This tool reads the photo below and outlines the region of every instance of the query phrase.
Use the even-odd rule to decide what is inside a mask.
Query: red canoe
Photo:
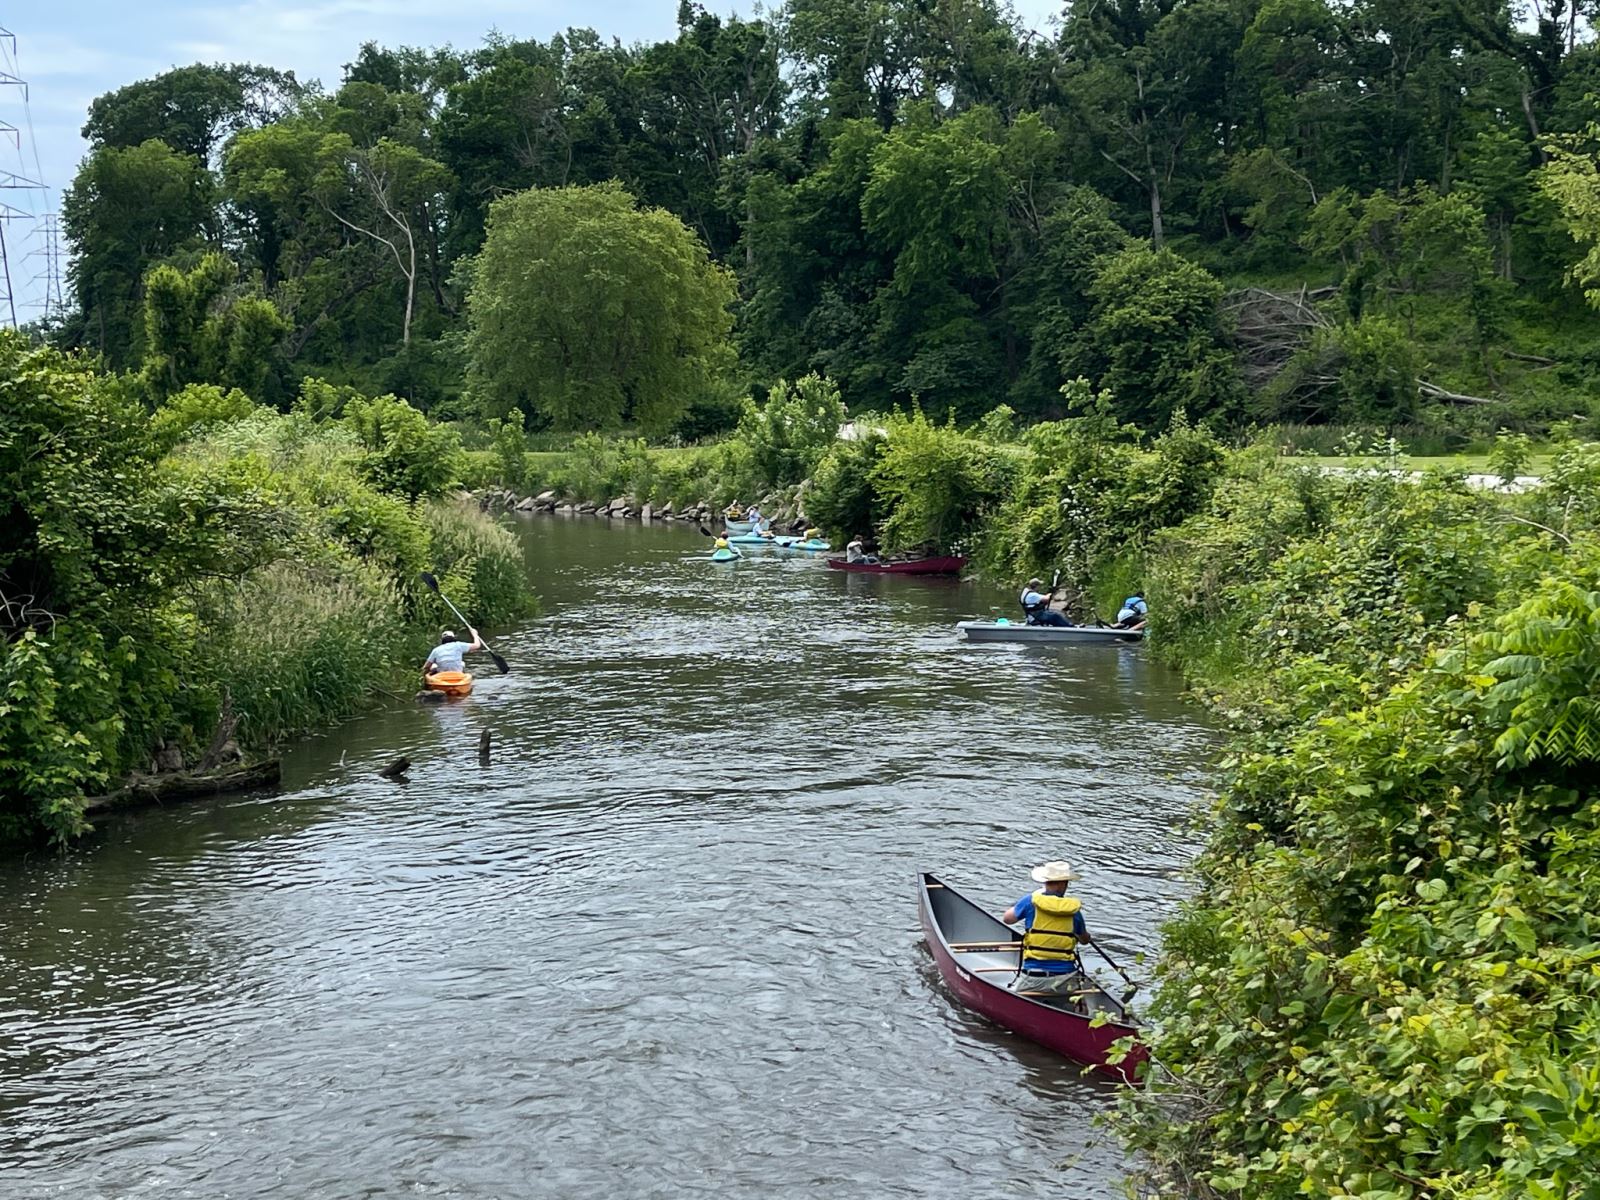
[[[918,877],[919,913],[925,936],[944,981],[960,1002],[1001,1025],[1068,1058],[1130,1083],[1136,1082],[1149,1051],[1140,1043],[1120,1062],[1110,1063],[1112,1042],[1139,1034],[1126,1008],[1084,973],[1080,995],[1036,997],[1010,990],[1020,952],[1021,936],[927,872]],[[1090,1023],[1097,1012],[1105,1012],[1108,1021],[1097,1028]]]
[[[904,561],[870,563],[866,562],[852,563],[842,558],[830,558],[826,560],[828,567],[849,572],[880,573],[915,575],[957,575],[967,562],[965,557],[947,556]]]

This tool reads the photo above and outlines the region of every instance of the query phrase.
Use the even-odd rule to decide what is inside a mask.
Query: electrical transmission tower
[[[28,85],[17,71],[17,38],[7,29],[0,27],[0,92],[19,97],[35,174],[29,177],[24,159],[24,129],[0,118],[0,142],[10,142],[15,155],[16,171],[0,165],[0,325],[18,327],[18,308],[40,308],[45,319],[61,312],[59,228],[54,213],[40,213],[47,205],[47,189],[39,178],[39,155],[33,138]],[[21,294],[19,305],[18,278],[21,262],[13,262],[12,250],[17,240],[9,235],[10,227],[19,222],[36,223],[33,241],[40,244],[21,258],[38,260],[41,266],[28,281],[28,291]]]

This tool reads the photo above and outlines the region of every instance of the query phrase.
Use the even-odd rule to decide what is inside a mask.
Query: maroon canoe
[[[957,575],[967,562],[966,557],[946,556],[902,561],[869,563],[865,562],[852,563],[842,558],[830,558],[826,560],[828,567],[850,572],[902,574],[909,575]]]
[[[929,873],[921,873],[918,882],[919,911],[924,933],[943,979],[960,1002],[1005,1027],[1064,1056],[1131,1083],[1137,1080],[1149,1051],[1140,1043],[1120,1062],[1110,1063],[1112,1042],[1138,1034],[1125,1006],[1099,987],[1087,974],[1082,975],[1082,991],[1074,996],[1031,996],[1011,990],[1021,948],[1021,935]],[[1101,1011],[1109,1017],[1106,1023],[1097,1027],[1090,1022]]]

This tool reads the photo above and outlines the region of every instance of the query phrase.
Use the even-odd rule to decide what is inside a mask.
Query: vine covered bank
[[[84,831],[83,800],[157,759],[164,765],[193,763],[215,747],[219,723],[227,723],[246,753],[352,712],[419,659],[445,613],[416,579],[422,569],[437,571],[452,596],[486,624],[527,612],[532,603],[519,550],[509,533],[446,495],[461,466],[455,439],[394,397],[370,398],[309,379],[290,413],[258,407],[243,393],[200,383],[181,388],[151,409],[129,378],[100,374],[84,362],[0,332],[0,625],[0,840],[69,839]]]

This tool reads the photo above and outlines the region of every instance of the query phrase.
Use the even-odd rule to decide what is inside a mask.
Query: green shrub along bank
[[[817,468],[807,503],[835,529],[875,522],[887,543],[934,540],[971,551],[997,579],[1061,571],[1082,618],[1109,615],[1123,595],[1142,589],[1151,602],[1151,649],[1181,667],[1233,730],[1194,895],[1168,927],[1152,1017],[1152,1086],[1124,1097],[1117,1122],[1145,1163],[1141,1185],[1150,1195],[1251,1197],[1342,1196],[1372,1200],[1600,1196],[1600,928],[1600,446],[1558,440],[1540,489],[1519,496],[1469,488],[1455,472],[1414,473],[1392,457],[1332,473],[1261,448],[1229,449],[1179,414],[1155,437],[1115,423],[1105,398],[1072,384],[1082,417],[1011,434],[1004,411],[966,432],[913,415],[892,418],[869,440],[832,446]],[[1512,437],[1489,449],[1511,473],[1528,448]]]
[[[486,625],[520,616],[532,607],[519,550],[511,534],[471,508],[444,498],[461,466],[454,438],[393,397],[369,398],[308,379],[291,414],[258,408],[242,393],[204,384],[185,384],[151,412],[135,379],[102,375],[78,361],[0,333],[0,617],[6,642],[0,668],[0,838],[67,840],[84,831],[83,797],[106,790],[165,746],[195,763],[209,746],[225,709],[246,746],[260,747],[352,712],[411,670],[448,612],[418,581],[418,571],[434,570],[456,602]]]

